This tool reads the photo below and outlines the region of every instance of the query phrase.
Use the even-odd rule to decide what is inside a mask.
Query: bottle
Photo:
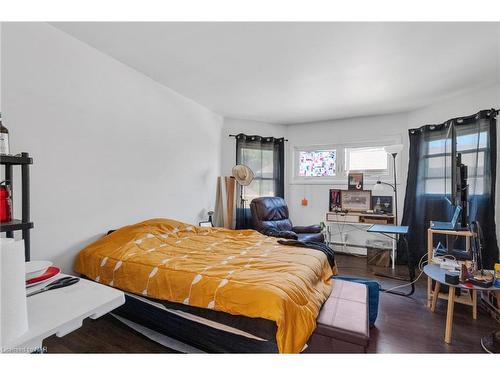
[[[380,198],[377,198],[376,204],[374,208],[374,212],[378,214],[381,213],[382,209],[381,205]]]
[[[496,287],[500,288],[500,263],[496,263],[494,264],[495,280],[495,287]],[[500,305],[500,301],[498,301],[499,306]]]
[[[3,125],[1,119],[1,113],[0,116],[0,155],[8,155],[10,154],[9,145],[9,134],[8,129],[4,126]]]
[[[0,184],[0,223],[3,223],[11,221],[12,215],[12,204],[10,190],[8,183],[8,181],[2,181]]]

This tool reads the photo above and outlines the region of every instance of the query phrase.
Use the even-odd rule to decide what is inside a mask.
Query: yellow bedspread
[[[75,271],[101,283],[140,295],[255,318],[262,318],[275,321],[277,325],[276,339],[280,353],[297,353],[301,351],[315,328],[317,316],[322,305],[331,292],[331,277],[335,271],[329,265],[326,257],[321,251],[278,244],[276,238],[267,237],[253,230],[235,230],[198,227],[167,219],[154,219],[124,227],[88,246],[79,253],[75,266]]]

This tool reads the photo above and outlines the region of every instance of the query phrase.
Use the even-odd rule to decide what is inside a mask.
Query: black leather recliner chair
[[[250,205],[252,217],[253,228],[263,234],[270,236],[288,239],[294,239],[302,241],[324,242],[324,238],[319,225],[303,226],[293,226],[289,218],[289,213],[288,208],[284,199],[280,197],[260,197],[252,200]]]

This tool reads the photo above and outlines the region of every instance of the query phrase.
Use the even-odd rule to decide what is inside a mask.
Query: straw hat
[[[239,164],[241,165],[237,165],[232,168],[232,175],[240,185],[244,186],[248,186],[252,181],[254,178],[254,174],[253,172],[248,166]]]

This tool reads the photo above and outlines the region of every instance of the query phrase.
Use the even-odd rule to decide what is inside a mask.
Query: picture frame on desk
[[[341,206],[342,210],[361,212],[365,212],[371,209],[371,190],[342,190],[340,195],[341,199]]]
[[[362,191],[363,189],[363,173],[349,173],[348,176],[348,190],[358,190]]]
[[[337,211],[341,209],[341,190],[339,189],[330,189],[329,192],[329,212],[333,212]]]
[[[372,207],[374,213],[379,214],[393,214],[393,197],[391,196],[378,196],[374,195],[371,197]],[[378,205],[380,208],[376,209]]]

